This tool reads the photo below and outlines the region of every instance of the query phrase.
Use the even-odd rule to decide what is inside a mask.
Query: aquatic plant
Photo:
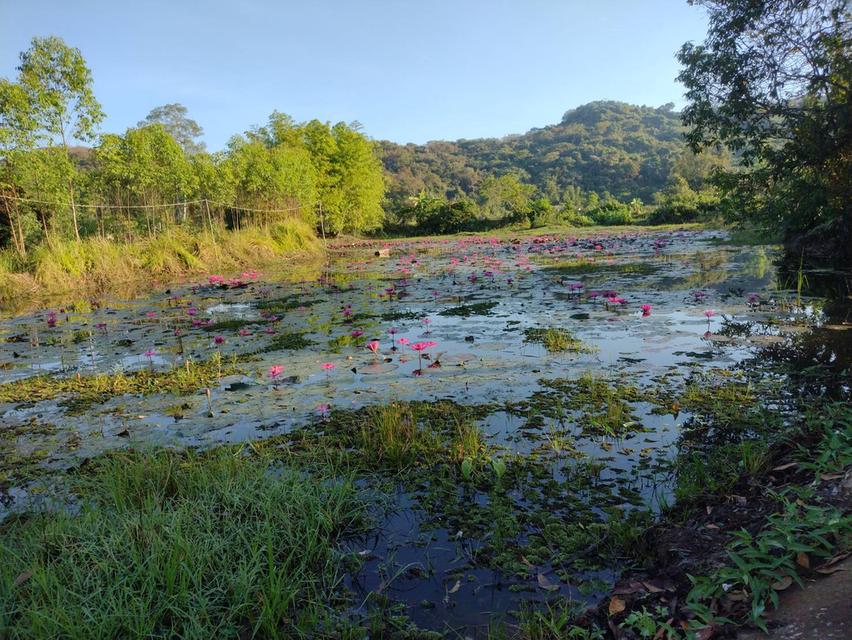
[[[594,349],[573,336],[571,332],[562,328],[529,328],[524,331],[524,338],[526,342],[542,344],[548,352],[553,353],[571,352],[582,353],[592,353]]]
[[[437,342],[431,341],[426,341],[424,342],[418,342],[410,345],[411,349],[417,352],[418,356],[418,371],[422,371],[422,352],[432,347],[437,346]]]
[[[271,365],[268,370],[268,375],[270,379],[275,380],[283,373],[284,369],[284,365]]]

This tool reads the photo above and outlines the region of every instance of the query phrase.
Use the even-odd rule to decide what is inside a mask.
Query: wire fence
[[[7,242],[24,255],[34,233],[50,241],[51,237],[70,234],[79,239],[83,235],[95,235],[108,238],[119,237],[130,240],[146,235],[151,236],[177,227],[188,226],[211,231],[232,229],[237,230],[253,226],[264,226],[281,221],[282,217],[300,217],[326,236],[326,226],[321,202],[300,203],[284,207],[266,207],[223,202],[206,198],[151,204],[120,204],[51,200],[23,197],[7,192],[0,192],[0,246]]]

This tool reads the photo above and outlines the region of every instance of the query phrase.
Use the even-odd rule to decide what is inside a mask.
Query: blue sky
[[[93,72],[96,94],[108,116],[102,130],[120,132],[142,119],[152,107],[170,102],[182,102],[203,128],[209,149],[221,149],[231,135],[263,122],[274,108],[301,120],[360,121],[369,136],[401,142],[500,136],[559,121],[565,110],[593,100],[608,99],[658,106],[670,101],[681,107],[683,88],[674,81],[679,69],[673,55],[683,42],[702,40],[707,26],[703,13],[683,0],[578,0],[332,1],[210,0],[206,2],[97,0],[0,0],[0,76],[14,78],[18,55],[35,35],[58,35],[81,50]]]

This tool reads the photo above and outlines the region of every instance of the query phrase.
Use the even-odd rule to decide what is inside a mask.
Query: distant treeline
[[[92,76],[79,51],[55,37],[33,39],[31,48],[22,53],[16,80],[0,79],[0,243],[23,256],[35,245],[95,235],[130,241],[160,233],[176,225],[232,228],[273,222],[283,217],[296,217],[327,233],[372,231],[382,226],[384,178],[376,144],[358,131],[358,125],[294,122],[290,117],[274,111],[266,124],[231,138],[224,152],[207,153],[197,139],[203,132],[178,103],[154,109],[147,118],[123,134],[97,133],[104,114],[92,91]],[[91,148],[71,146],[73,140],[95,143]]]
[[[594,102],[567,112],[560,123],[506,138],[430,142],[424,145],[400,145],[386,141],[380,142],[388,183],[386,206],[390,221],[404,228],[414,225],[427,232],[449,232],[510,222],[536,225],[559,223],[579,225],[622,224],[647,220],[660,223],[690,221],[713,215],[719,196],[709,181],[717,170],[731,167],[730,155],[722,151],[706,151],[697,155],[686,147],[681,120],[670,104],[657,108],[634,106],[616,102]]]
[[[399,232],[448,232],[510,224],[614,224],[638,221],[653,209],[655,222],[689,220],[703,215],[716,201],[705,180],[714,167],[728,163],[725,155],[705,153],[697,156],[686,150],[677,115],[667,106],[656,109],[607,102],[593,103],[567,113],[560,124],[505,139],[431,143],[421,146],[373,142],[360,132],[358,124],[299,123],[276,111],[265,124],[232,138],[223,152],[208,153],[198,139],[204,132],[179,103],[160,106],[123,135],[97,131],[104,114],[92,91],[92,76],[80,52],[56,37],[34,38],[30,49],[22,53],[17,78],[0,82],[0,243],[23,256],[40,243],[92,236],[131,240],[160,233],[176,225],[231,228],[272,222],[283,217],[297,217],[324,233],[367,232],[383,228]],[[93,143],[91,147],[73,146],[74,141]]]

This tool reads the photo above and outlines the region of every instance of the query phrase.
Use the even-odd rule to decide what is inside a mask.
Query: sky
[[[0,77],[15,78],[19,54],[34,36],[57,35],[81,51],[93,73],[95,94],[107,115],[101,131],[120,132],[142,120],[154,106],[179,101],[205,130],[204,140],[212,151],[223,148],[230,136],[264,122],[274,109],[300,120],[361,122],[365,133],[376,139],[421,143],[431,140],[503,136],[558,122],[566,110],[594,100],[616,100],[655,107],[672,101],[678,108],[684,104],[675,53],[684,42],[703,40],[707,21],[702,11],[683,0],[314,0],[310,2],[283,0],[137,0],[0,0]]]

